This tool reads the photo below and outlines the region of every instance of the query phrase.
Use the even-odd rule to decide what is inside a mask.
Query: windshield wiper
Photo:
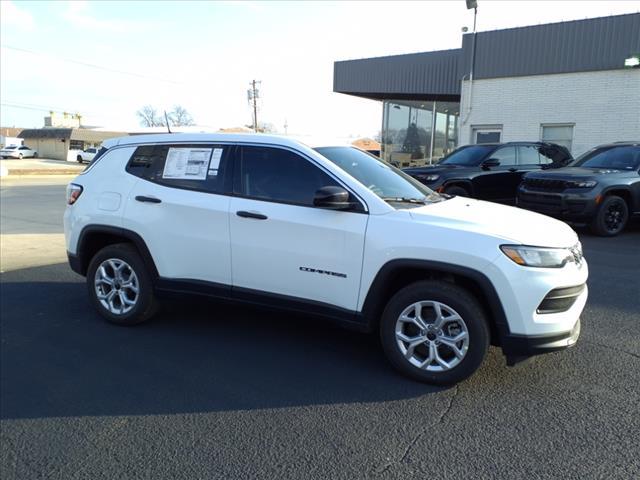
[[[384,201],[401,203],[405,203],[422,204],[422,205],[426,204],[426,197],[422,199],[417,198],[401,197],[381,197]]]

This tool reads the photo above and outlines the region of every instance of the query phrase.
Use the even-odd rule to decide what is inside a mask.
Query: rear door
[[[248,300],[270,298],[277,302],[318,302],[318,309],[328,305],[356,311],[363,258],[364,241],[368,215],[351,211],[336,211],[313,207],[313,198],[316,191],[323,186],[342,185],[313,161],[293,151],[269,146],[243,146],[238,148],[234,173],[234,195],[230,207],[230,227],[231,231],[233,284],[234,296]]]
[[[139,178],[129,196],[122,226],[141,235],[149,248],[161,277],[172,280],[195,280],[207,282],[212,292],[215,287],[230,289],[231,277],[231,267],[229,229],[229,210],[230,196],[225,194],[230,188],[232,147],[214,144],[143,145],[137,148],[127,166],[127,172]]]

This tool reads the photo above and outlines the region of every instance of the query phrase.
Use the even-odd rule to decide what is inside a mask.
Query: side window
[[[538,151],[537,147],[533,146],[518,146],[518,161],[519,165],[536,165],[540,164],[540,160]]]
[[[548,165],[557,162],[566,161],[570,156],[563,151],[564,150],[553,147],[545,146],[538,147],[540,162],[543,165]]]
[[[312,206],[315,192],[323,186],[338,186],[337,182],[308,160],[290,151],[278,148],[245,146],[239,148],[238,163],[238,171],[234,191],[244,196],[257,199],[307,206]]]
[[[137,147],[126,168],[126,172],[152,182],[171,187],[213,193],[224,193],[224,179],[230,160],[232,147],[228,146],[204,145],[146,145]]]
[[[510,146],[500,148],[491,154],[490,158],[500,160],[500,166],[509,166],[516,165],[516,150],[514,146]]]

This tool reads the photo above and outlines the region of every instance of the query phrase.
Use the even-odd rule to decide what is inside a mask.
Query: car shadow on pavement
[[[89,303],[83,279],[70,272],[65,263],[2,273],[1,278],[1,373],[0,414],[2,419],[75,416],[171,414],[360,402],[373,402],[411,398],[443,390],[406,379],[391,370],[374,336],[348,331],[319,320],[191,298],[167,304],[160,314],[149,323],[135,327],[119,327],[105,323]]]

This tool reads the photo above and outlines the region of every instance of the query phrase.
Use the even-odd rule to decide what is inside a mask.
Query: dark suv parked
[[[470,145],[459,147],[448,155],[438,164],[434,166],[407,168],[402,170],[434,190],[454,195],[458,195],[511,204],[515,203],[517,188],[525,173],[542,169],[566,166],[572,159],[570,152],[564,147],[555,144],[539,142],[512,142],[502,143]]]
[[[585,153],[568,167],[546,172],[529,173],[524,178],[518,192],[518,206],[563,219],[570,222],[580,224],[589,224],[594,233],[605,236],[613,236],[622,231],[632,215],[640,213],[640,142],[618,142],[597,147]]]

